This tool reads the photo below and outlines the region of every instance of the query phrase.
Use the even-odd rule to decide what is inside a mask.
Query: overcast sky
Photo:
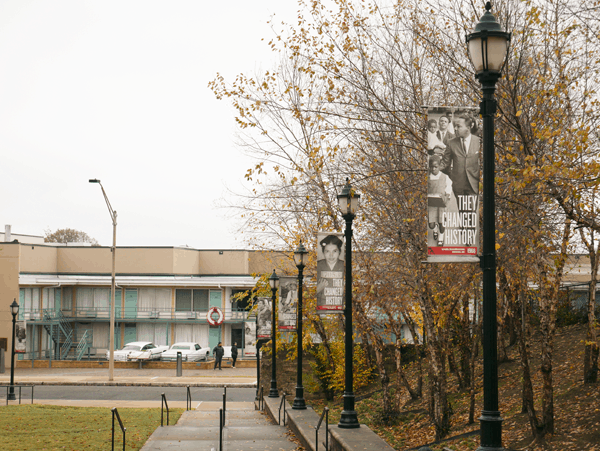
[[[73,228],[84,231],[104,245],[112,243],[112,223],[99,186],[87,183],[90,178],[100,179],[118,216],[117,245],[187,246],[203,249],[244,248],[241,238],[234,234],[236,224],[214,204],[226,193],[225,186],[238,187],[250,163],[235,146],[236,132],[233,111],[227,101],[217,101],[207,85],[218,71],[231,81],[237,73],[251,74],[274,65],[276,58],[265,43],[274,35],[267,22],[272,14],[280,20],[293,21],[297,7],[295,0],[166,1],[144,0],[0,0],[0,232],[10,223],[13,233],[43,235],[46,229]]]

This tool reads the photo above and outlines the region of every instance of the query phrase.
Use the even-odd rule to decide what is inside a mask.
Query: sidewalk
[[[114,376],[113,381],[109,381],[109,373],[108,368],[95,369],[89,368],[16,368],[14,376],[15,385],[78,385],[123,386],[172,386],[221,387],[256,388],[256,368],[225,368],[221,370],[203,369],[183,369],[181,377],[176,377],[176,369],[114,369]],[[10,385],[10,369],[0,375],[0,386]]]

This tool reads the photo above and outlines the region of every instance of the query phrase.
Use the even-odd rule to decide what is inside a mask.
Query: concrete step
[[[229,451],[246,451],[250,450],[277,451],[292,451],[298,449],[298,445],[290,440],[291,434],[286,427],[273,424],[269,417],[262,412],[251,410],[227,410],[226,415],[226,422],[223,431],[223,449]],[[196,411],[185,411],[176,425],[157,428],[140,451],[152,451],[176,449],[181,451],[196,450],[217,451],[219,447],[219,411]]]

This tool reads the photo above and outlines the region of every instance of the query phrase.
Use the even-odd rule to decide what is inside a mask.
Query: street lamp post
[[[338,427],[343,428],[359,428],[360,426],[354,406],[355,404],[355,396],[353,390],[353,334],[352,311],[352,222],[355,217],[356,211],[358,207],[360,196],[350,184],[348,179],[346,179],[346,184],[343,188],[341,193],[338,197],[338,202],[344,219],[346,223],[345,232],[346,260],[345,258],[345,389],[343,397],[344,403],[343,409]]]
[[[270,389],[268,397],[273,398],[279,397],[277,386],[276,373],[276,296],[277,290],[279,286],[279,278],[274,270],[272,274],[269,279],[272,295],[272,334],[271,338],[272,344],[272,376]]]
[[[116,238],[117,216],[117,212],[112,207],[100,180],[96,179],[90,179],[88,183],[98,183],[100,186],[112,220],[113,226],[113,242],[111,251],[112,253],[111,289],[110,323],[109,352],[109,381],[114,381],[114,342],[115,320],[115,295],[116,285],[115,276],[116,254]]]
[[[16,329],[16,317],[19,310],[19,306],[15,298],[10,306],[10,310],[12,315],[12,335],[11,358],[11,371],[9,392],[7,396],[7,400],[16,400],[14,389],[14,378],[15,356],[15,351]]]
[[[486,11],[472,33],[466,37],[470,57],[476,72],[476,78],[481,82],[483,94],[480,109],[483,120],[483,243],[480,260],[483,276],[483,382],[484,399],[482,414],[480,418],[481,429],[479,450],[484,451],[502,450],[502,419],[500,415],[498,404],[497,332],[496,303],[496,260],[495,237],[495,192],[494,181],[495,173],[494,118],[497,105],[494,96],[497,81],[499,80],[510,40],[510,33],[504,32],[490,11],[492,3],[486,2]]]
[[[294,254],[294,260],[298,270],[298,287],[297,310],[297,377],[296,396],[293,403],[292,409],[299,410],[305,410],[306,406],[302,381],[302,364],[303,354],[302,331],[303,311],[302,307],[303,293],[303,270],[306,264],[308,252],[303,245],[301,241]]]

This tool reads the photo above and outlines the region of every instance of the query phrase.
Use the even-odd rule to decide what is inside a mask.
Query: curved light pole
[[[270,389],[268,397],[275,398],[279,397],[277,386],[276,373],[276,298],[277,290],[279,286],[279,278],[274,270],[272,274],[269,279],[272,295],[272,334],[271,338],[272,342],[272,376]]]
[[[301,241],[294,254],[294,260],[298,270],[298,287],[297,310],[297,377],[296,396],[293,403],[292,409],[299,410],[303,410],[307,409],[304,397],[304,392],[302,380],[302,366],[303,354],[302,331],[303,311],[302,307],[303,293],[303,270],[306,264],[308,252],[303,245]]]
[[[483,121],[483,243],[480,260],[483,276],[483,388],[484,395],[483,410],[480,419],[481,429],[479,450],[483,451],[502,450],[502,420],[498,406],[497,330],[496,305],[496,260],[495,237],[495,192],[494,181],[495,173],[494,118],[497,105],[494,96],[496,83],[500,78],[510,39],[510,33],[504,32],[490,11],[492,3],[486,2],[486,11],[472,33],[466,36],[469,55],[476,71],[476,78],[481,82],[483,94],[480,110]]]
[[[349,179],[346,179],[346,184],[343,188],[341,194],[337,196],[342,215],[346,222],[345,235],[346,256],[345,265],[345,389],[343,397],[344,405],[340,420],[338,427],[343,428],[359,428],[360,426],[354,406],[355,404],[355,396],[353,390],[353,334],[352,311],[352,222],[355,217],[356,211],[358,207],[360,196],[349,183]]]
[[[109,352],[109,381],[114,381],[114,341],[115,319],[115,290],[116,286],[115,279],[116,249],[116,238],[117,216],[117,212],[112,207],[100,180],[96,179],[90,179],[88,183],[98,183],[100,186],[112,220],[113,226],[113,242],[111,251],[112,253],[111,289],[110,323]]]
[[[16,329],[16,317],[19,310],[19,306],[15,298],[10,306],[10,310],[12,315],[12,335],[11,358],[11,371],[9,392],[7,396],[7,400],[16,400],[14,389],[14,378],[15,356],[15,343],[16,337],[15,333]]]

